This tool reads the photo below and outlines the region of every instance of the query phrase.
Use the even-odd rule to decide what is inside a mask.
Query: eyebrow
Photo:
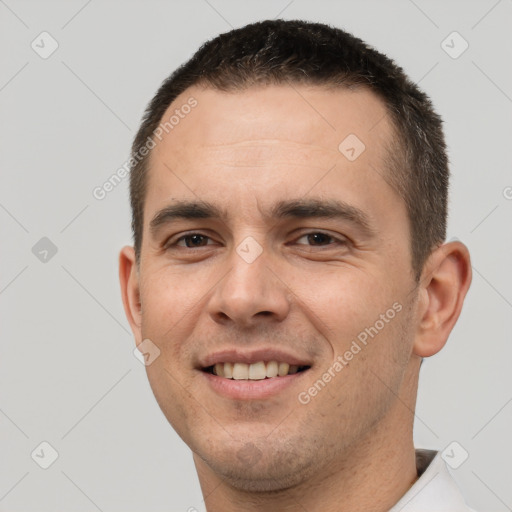
[[[376,237],[376,231],[366,213],[360,209],[340,200],[328,199],[304,198],[280,201],[274,205],[265,213],[265,217],[272,219],[307,218],[340,219],[353,224],[369,237]],[[191,220],[198,219],[215,219],[227,222],[229,216],[225,210],[207,201],[190,201],[186,200],[175,202],[163,208],[156,213],[150,222],[150,231],[153,236],[165,225],[170,224],[179,219]]]

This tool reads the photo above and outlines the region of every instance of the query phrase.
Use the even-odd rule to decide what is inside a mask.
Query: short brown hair
[[[428,96],[418,88],[392,60],[343,30],[323,24],[303,21],[268,20],[251,24],[220,35],[202,45],[196,53],[165,80],[146,109],[140,128],[133,142],[130,179],[130,195],[132,211],[132,226],[136,258],[140,260],[143,225],[143,211],[146,189],[149,155],[141,158],[139,151],[152,137],[169,105],[190,86],[200,85],[224,91],[242,90],[255,85],[302,84],[335,87],[363,86],[374,92],[384,103],[393,125],[396,136],[388,149],[388,168],[384,176],[405,201],[409,219],[411,238],[412,267],[416,281],[419,280],[424,263],[434,247],[443,242],[446,236],[447,204],[449,171],[441,119],[434,110]]]

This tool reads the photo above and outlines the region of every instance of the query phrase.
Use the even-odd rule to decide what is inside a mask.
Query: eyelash
[[[197,235],[212,240],[209,236],[199,232],[190,232],[190,233],[183,235],[173,242],[172,243],[168,242],[164,244],[164,249],[169,250],[175,247],[181,247],[190,251],[198,250],[208,246],[209,244],[205,246],[191,247],[183,246],[179,246],[178,243],[185,240]],[[311,231],[304,233],[294,241],[299,240],[310,235],[316,235],[318,234],[323,235],[334,241],[338,244],[343,246],[347,244],[347,240],[341,239],[329,234],[322,231]],[[320,245],[298,244],[301,245],[307,245],[310,247],[325,247],[329,248],[336,244],[331,243],[326,245]]]

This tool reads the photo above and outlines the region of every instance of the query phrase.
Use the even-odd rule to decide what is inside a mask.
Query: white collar
[[[389,512],[475,512],[467,506],[456,484],[439,452],[431,450],[416,449],[416,460],[419,478],[407,492]]]

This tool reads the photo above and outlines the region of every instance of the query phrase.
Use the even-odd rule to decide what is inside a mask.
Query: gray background
[[[1,236],[0,298],[1,316],[0,379],[0,511],[185,511],[190,507],[205,510],[190,452],[169,426],[154,399],[142,364],[133,356],[134,343],[122,308],[116,271],[119,247],[130,242],[128,192],[126,180],[100,201],[91,194],[125,162],[141,113],[163,79],[211,36],[253,21],[280,16],[327,22],[353,32],[393,58],[428,92],[444,119],[453,173],[448,238],[457,237],[469,246],[475,277],[460,319],[442,353],[426,361],[422,368],[415,432],[416,445],[442,450],[456,440],[455,457],[470,456],[454,473],[471,506],[483,512],[512,510],[511,462],[512,400],[511,372],[512,274],[512,178],[510,152],[512,143],[511,0],[451,1],[256,1],[196,0],[185,2],[72,0],[65,2],[0,0],[0,145],[1,163],[0,210]],[[441,42],[456,30],[470,45],[457,59],[445,53]],[[60,47],[45,60],[31,48],[32,41],[49,50],[49,40],[41,44],[40,32],[48,31]],[[48,448],[33,459],[30,454],[46,440],[60,455],[46,471],[35,462],[50,456]],[[54,256],[44,241],[34,246],[45,236],[58,248]],[[460,38],[444,43],[461,50]]]

